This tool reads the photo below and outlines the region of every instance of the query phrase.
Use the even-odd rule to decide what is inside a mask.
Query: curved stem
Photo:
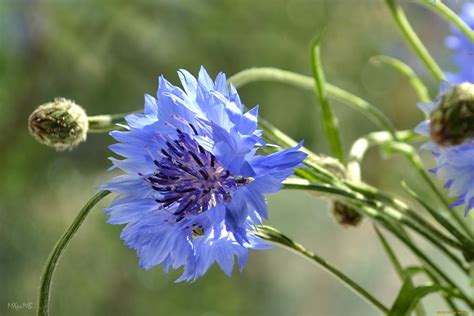
[[[228,81],[235,85],[238,88],[252,82],[262,81],[279,82],[287,84],[311,91],[314,89],[314,79],[311,77],[288,71],[275,68],[265,67],[253,68],[244,70],[230,77]],[[395,129],[389,119],[375,106],[349,92],[327,82],[326,87],[328,96],[360,112],[368,118],[381,129],[387,130],[395,136]]]
[[[440,67],[437,64],[419,38],[416,33],[411,26],[401,7],[393,0],[385,0],[386,3],[393,17],[404,37],[411,47],[427,68],[438,81],[440,81],[444,78],[444,74]]]
[[[93,207],[101,200],[111,192],[109,191],[99,191],[86,203],[65,233],[60,239],[49,256],[46,264],[43,270],[40,283],[40,290],[38,304],[38,316],[49,316],[49,304],[51,287],[53,275],[59,260],[77,231]]]
[[[272,227],[267,226],[263,226],[258,228],[256,235],[275,244],[285,247],[308,259],[319,266],[342,282],[347,287],[384,314],[388,313],[388,308],[375,298],[363,288],[339,270],[314,253],[306,249],[301,245],[295,242]]]
[[[371,146],[385,144],[391,146],[392,149],[397,151],[405,156],[408,161],[413,165],[421,177],[442,203],[445,209],[450,215],[469,237],[473,236],[471,231],[465,220],[464,220],[451,208],[443,195],[430,178],[422,166],[420,158],[412,146],[405,143],[395,142],[391,135],[386,132],[374,132],[365,137],[361,138],[355,142],[350,151],[347,171],[349,175],[353,173],[360,179],[360,165],[367,149]],[[407,140],[415,135],[407,131],[396,133],[400,140]],[[451,228],[445,227],[452,233]],[[441,225],[445,225],[438,221]],[[453,233],[457,234],[457,231]]]
[[[310,61],[314,79],[314,87],[315,93],[318,99],[322,115],[321,116],[322,124],[324,129],[331,153],[336,158],[343,163],[345,159],[337,119],[334,115],[329,102],[327,94],[326,81],[321,61],[321,53],[320,42],[322,37],[322,33],[312,42],[310,51],[311,61]]]
[[[451,22],[462,31],[471,42],[474,42],[474,31],[470,28],[468,24],[463,21],[459,16],[448,7],[441,2],[443,1],[423,0],[418,0],[419,3],[432,10],[436,12],[450,22]]]
[[[378,56],[374,56],[369,60],[375,65],[383,63],[387,64],[391,66],[401,74],[406,77],[413,88],[417,94],[419,100],[425,102],[429,102],[432,100],[429,96],[427,87],[424,84],[419,77],[410,66],[403,62],[398,59],[388,56],[380,55]]]

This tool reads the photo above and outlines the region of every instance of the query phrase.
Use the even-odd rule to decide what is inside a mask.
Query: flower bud
[[[332,207],[332,211],[335,219],[337,223],[343,226],[356,226],[362,221],[362,216],[352,207],[338,201],[334,201]]]
[[[332,200],[332,212],[335,219],[337,223],[343,226],[357,226],[363,219],[362,215],[358,212],[352,207],[342,202],[337,200]],[[314,161],[338,177],[342,179],[346,179],[346,169],[342,163],[338,160],[334,158],[325,156],[318,156],[318,159]]]
[[[72,101],[62,98],[57,98],[53,101],[40,106],[30,115],[28,125],[30,132],[36,140],[43,144],[54,148],[58,151],[71,150],[86,139],[88,128],[88,117],[83,109]]]
[[[438,107],[430,114],[430,135],[434,142],[441,146],[452,146],[462,144],[466,139],[474,137],[474,84],[467,82],[454,86],[443,95],[441,97]]]

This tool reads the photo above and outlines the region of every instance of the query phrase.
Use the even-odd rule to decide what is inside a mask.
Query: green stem
[[[321,61],[321,53],[320,42],[322,37],[322,33],[318,37],[313,40],[310,51],[311,61],[310,61],[314,79],[314,85],[315,93],[318,99],[322,114],[321,118],[323,127],[329,144],[330,151],[334,157],[343,163],[345,159],[337,120],[333,113],[328,100],[325,77]]]
[[[46,264],[41,275],[39,299],[38,302],[38,316],[49,316],[49,304],[52,281],[55,270],[60,259],[65,250],[92,208],[101,200],[108,195],[111,191],[99,191],[86,203],[65,233],[60,239],[49,256]]]
[[[393,223],[388,222],[383,219],[381,220],[385,222],[385,227],[388,229],[399,239],[407,246],[408,246],[413,253],[428,266],[443,280],[451,287],[456,290],[463,300],[465,302],[472,308],[474,307],[474,304],[468,296],[463,292],[461,287],[455,284],[453,280],[440,268],[424,253],[420,249],[420,247],[416,246],[408,237],[403,231],[401,227],[394,226]]]
[[[472,239],[474,235],[464,218],[452,208],[442,193],[438,188],[431,180],[428,175],[426,171],[423,167],[421,159],[413,147],[405,143],[399,143],[389,142],[390,147],[397,150],[404,155],[415,168],[425,182],[435,194],[442,203],[446,210],[450,215],[465,232]]]
[[[262,129],[266,137],[271,139],[271,141],[283,147],[295,147],[298,143],[293,139],[271,124],[267,121],[262,118],[259,118],[259,125]],[[320,159],[317,155],[305,147],[301,147],[300,150],[308,155],[308,157],[303,163],[309,167],[317,173],[317,178],[324,183],[329,183],[333,184],[337,183],[337,177],[327,170],[318,164],[318,162]]]
[[[229,78],[229,82],[233,84],[238,88],[252,82],[264,81],[279,82],[287,84],[311,91],[315,88],[314,78],[289,71],[274,68],[260,67],[258,68],[252,68],[244,70],[236,74]],[[394,135],[395,129],[389,119],[375,106],[347,91],[333,85],[327,82],[326,87],[329,97],[342,103],[347,105],[363,114],[381,129],[387,130]]]
[[[89,128],[88,132],[93,133],[103,133],[118,129],[117,124],[121,123],[125,123],[124,116],[137,112],[133,112],[131,113],[125,113],[109,115],[105,115],[89,116],[88,119],[89,124]]]
[[[260,237],[273,243],[287,248],[301,255],[316,264],[335,277],[347,287],[384,314],[388,313],[388,308],[381,303],[363,288],[339,270],[314,253],[306,249],[301,245],[295,242],[272,227],[264,226],[258,228],[257,235]]]
[[[425,208],[436,221],[446,228],[446,230],[452,234],[456,238],[464,245],[470,249],[474,249],[474,244],[472,241],[465,237],[465,235],[458,231],[458,229],[448,221],[444,214],[436,211],[421,198],[404,182],[402,182],[402,186],[408,194],[414,198],[420,204]]]
[[[389,145],[394,150],[404,155],[409,162],[413,165],[421,177],[426,183],[442,203],[445,209],[461,228],[471,237],[473,236],[465,220],[464,220],[451,208],[441,192],[429,177],[422,165],[420,158],[413,147],[405,143],[395,142],[392,136],[386,132],[372,132],[368,136],[361,138],[355,142],[350,151],[347,170],[348,174],[357,173],[360,180],[360,165],[367,149],[371,146],[380,145]],[[405,141],[413,137],[413,133],[406,131],[396,133],[400,140]],[[439,223],[444,226],[444,223],[440,222]],[[451,233],[450,228],[446,227]]]
[[[338,196],[339,197],[357,201],[369,204],[372,203],[368,200],[361,194],[344,189],[325,184],[313,183],[307,180],[303,179],[297,179],[291,178],[283,181],[283,187],[286,189],[293,189],[300,190],[317,191],[326,194]]]
[[[403,62],[398,59],[392,57],[380,55],[378,56],[374,56],[369,60],[375,65],[383,63],[390,65],[409,80],[409,82],[417,94],[419,100],[426,102],[430,102],[431,100],[430,96],[429,96],[427,87],[424,84],[419,77],[410,66]]]
[[[438,81],[444,80],[444,74],[441,69],[437,64],[423,44],[413,29],[408,20],[402,8],[397,4],[395,0],[385,0],[386,3],[393,17],[404,37],[411,47],[427,68]]]
[[[442,241],[457,249],[463,250],[462,245],[443,234],[429,223],[405,206],[402,202],[387,195],[379,192],[368,186],[358,186],[354,184],[350,184],[352,189],[357,191],[353,192],[343,189],[337,188],[330,186],[312,183],[306,180],[294,179],[289,179],[283,182],[285,189],[294,189],[316,191],[332,195],[336,195],[354,202],[361,202],[370,207],[374,206],[378,202],[387,203],[393,207],[393,209],[386,209],[380,214],[387,218],[396,222],[401,223],[409,227],[418,234],[422,236],[426,239],[453,261],[465,274],[467,270],[463,265],[461,261],[439,241]],[[362,195],[356,195],[358,191]]]
[[[445,235],[422,217],[399,200],[375,189],[367,186],[363,187],[358,187],[354,186],[351,188],[362,194],[369,200],[373,199],[383,203],[384,205],[388,205],[399,211],[393,215],[391,210],[387,208],[386,214],[409,227],[418,234],[424,237],[453,261],[463,272],[467,274],[467,269],[459,258],[446,248],[444,244],[446,244],[463,252],[465,249],[462,244]]]
[[[468,24],[463,21],[459,16],[448,7],[441,2],[443,1],[422,0],[418,0],[421,4],[430,9],[436,12],[448,21],[451,22],[462,31],[471,42],[474,42],[474,31],[470,28]]]
[[[470,262],[470,285],[473,289],[474,288],[474,260]]]
[[[402,282],[407,279],[413,287],[414,285],[412,281],[412,277],[404,270],[400,262],[392,248],[382,233],[377,227],[377,225],[373,224],[373,227],[380,241],[396,272]],[[420,301],[415,308],[416,315],[421,316],[426,315],[423,306]]]

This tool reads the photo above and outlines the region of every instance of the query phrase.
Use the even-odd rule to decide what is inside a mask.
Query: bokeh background
[[[380,107],[400,129],[412,129],[423,117],[415,106],[416,97],[406,80],[390,68],[375,66],[368,61],[372,55],[386,54],[403,59],[420,74],[434,95],[437,86],[404,43],[383,2],[376,0],[223,0],[219,1],[151,0],[76,0],[49,1],[31,0],[0,0],[0,315],[34,315],[36,308],[15,310],[7,304],[36,302],[41,269],[54,244],[102,180],[110,178],[107,146],[113,142],[107,134],[94,134],[74,151],[58,153],[35,142],[27,130],[27,116],[37,106],[59,96],[70,98],[83,106],[90,115],[126,112],[141,108],[144,94],[156,92],[158,75],[163,74],[172,82],[177,83],[176,69],[185,68],[195,74],[203,64],[213,76],[220,70],[230,75],[252,66],[273,66],[310,75],[309,41],[326,26],[322,50],[324,67],[329,81],[359,95]],[[108,199],[92,212],[63,257],[56,275],[52,296],[52,315],[199,315],[203,316],[236,315],[378,315],[373,309],[325,272],[294,254],[278,248],[264,252],[253,252],[243,274],[236,271],[230,279],[215,267],[204,277],[192,284],[174,283],[180,271],[165,275],[159,267],[146,271],[140,271],[135,253],[125,247],[119,237],[121,227],[106,224],[106,217],[101,211]],[[358,281],[387,305],[393,301],[400,283],[376,238],[369,220],[357,228],[342,228],[334,222],[326,202],[310,194],[291,191],[269,196],[270,219],[269,223],[322,256]],[[261,115],[296,139],[305,139],[305,144],[316,152],[327,153],[314,96],[309,92],[275,83],[255,83],[240,89],[241,99],[249,106],[261,104]],[[401,195],[400,180],[405,179],[427,198],[435,201],[403,158],[371,150],[366,160],[363,175],[366,182]],[[445,70],[454,71],[443,43],[450,27],[446,22],[414,1],[401,1],[414,27],[429,49]],[[354,140],[376,128],[365,118],[342,105],[334,102],[347,151]],[[437,295],[426,299],[425,306],[429,314],[445,309]],[[395,242],[405,264],[415,262],[408,252]],[[467,284],[447,262],[439,262],[462,283]],[[446,0],[447,5],[458,11],[464,1]],[[426,251],[438,256],[430,246],[422,244]],[[433,163],[429,156],[424,156],[427,166]]]

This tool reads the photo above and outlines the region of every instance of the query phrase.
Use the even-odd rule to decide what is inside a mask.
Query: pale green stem
[[[124,116],[137,112],[132,112],[130,113],[124,113],[109,115],[105,115],[89,116],[88,119],[89,124],[89,128],[88,132],[93,133],[103,133],[114,130],[121,129],[117,124],[121,124],[125,123]]]
[[[325,76],[324,73],[321,60],[321,53],[320,42],[322,37],[322,33],[312,42],[310,52],[311,59],[310,61],[314,79],[314,87],[315,93],[318,99],[321,110],[321,119],[324,131],[329,144],[329,148],[332,155],[344,164],[345,159],[337,119],[334,115],[328,100]]]
[[[256,235],[275,244],[285,247],[308,259],[319,266],[342,282],[347,287],[362,298],[367,302],[380,311],[385,314],[390,310],[385,306],[368,292],[354,281],[332,265],[327,262],[322,258],[314,253],[306,249],[301,245],[295,242],[272,227],[264,226],[258,228]]]
[[[396,149],[401,153],[405,155],[410,162],[415,168],[424,180],[442,203],[444,207],[450,215],[466,233],[472,239],[474,236],[472,229],[468,226],[468,222],[463,218],[461,214],[457,213],[454,209],[450,207],[450,203],[446,199],[443,194],[435,184],[431,180],[426,171],[423,167],[421,159],[413,147],[405,143],[395,143],[391,142],[393,143],[389,143],[392,149]]]
[[[313,78],[311,77],[288,71],[275,68],[260,67],[258,68],[252,68],[244,70],[230,77],[228,81],[238,88],[243,86],[249,83],[262,81],[277,82],[284,83],[310,91],[314,89],[315,83]],[[375,106],[347,91],[333,85],[326,83],[326,89],[329,97],[351,107],[361,113],[368,118],[381,129],[390,131],[393,134],[395,134],[395,130],[389,119]]]
[[[382,193],[368,186],[352,184],[352,188],[356,190],[356,192],[310,182],[302,179],[288,179],[283,182],[285,189],[292,189],[316,191],[328,194],[335,195],[354,201],[363,203],[368,206],[374,206],[375,202],[389,203],[394,209],[385,209],[383,215],[390,219],[408,226],[417,233],[424,237],[453,261],[463,272],[467,271],[460,260],[443,245],[440,240],[458,249],[463,250],[462,245],[443,234],[429,223],[408,208],[400,201]],[[421,228],[414,223],[417,223],[424,228]]]
[[[404,270],[400,262],[392,248],[389,243],[377,227],[377,225],[373,224],[373,227],[388,257],[399,277],[402,282],[407,279],[408,279],[412,287],[415,287],[412,281],[412,277]],[[418,316],[426,315],[421,300],[415,308],[415,311]]]
[[[427,266],[435,273],[461,297],[465,303],[472,307],[474,307],[473,303],[466,293],[462,291],[461,287],[457,286],[452,279],[425,254],[420,248],[421,247],[415,245],[404,231],[403,228],[395,226],[391,223],[382,218],[381,221],[386,229],[387,229],[392,233],[401,241]],[[446,297],[447,303],[451,306],[455,306],[454,302],[450,298]],[[439,280],[433,274],[432,279],[435,283],[440,284]]]
[[[427,210],[436,221],[446,228],[447,231],[449,232],[469,249],[474,249],[474,243],[470,240],[463,234],[453,225],[447,219],[444,214],[436,211],[427,203],[421,198],[403,181],[402,186],[408,194],[412,196],[416,200]]]
[[[428,93],[428,89],[427,88],[419,77],[410,66],[403,62],[398,59],[392,57],[380,55],[378,56],[374,56],[369,60],[375,65],[383,63],[387,64],[391,66],[401,74],[406,77],[413,88],[417,94],[419,100],[430,103],[431,99]]]
[[[355,142],[350,151],[347,171],[349,175],[354,174],[360,178],[360,165],[367,149],[371,146],[384,144],[393,146],[391,148],[396,150],[405,156],[408,160],[415,168],[422,178],[443,204],[446,210],[450,215],[468,235],[471,238],[472,234],[466,221],[457,213],[451,208],[443,195],[429,177],[422,165],[420,158],[413,147],[405,143],[394,143],[394,140],[391,135],[386,132],[374,132],[365,137],[360,139]],[[404,131],[405,135],[397,134],[398,138],[410,138],[413,134],[408,131]],[[392,144],[399,144],[398,146]]]
[[[327,170],[318,164],[320,158],[314,153],[305,147],[303,146],[300,150],[308,155],[308,157],[303,163],[307,166],[314,170],[318,174],[318,179],[325,183],[337,184],[338,180],[337,177]],[[298,143],[290,137],[264,119],[259,118],[259,125],[265,133],[264,134],[279,145],[286,147],[295,147]]]
[[[409,22],[402,8],[397,4],[395,0],[385,0],[386,3],[396,23],[403,35],[405,39],[416,54],[421,60],[429,71],[430,71],[437,81],[440,81],[444,79],[444,73],[432,57],[415,32]]]
[[[41,276],[37,315],[40,316],[49,316],[49,305],[52,280],[55,270],[60,259],[72,239],[90,212],[90,211],[96,204],[110,193],[110,191],[99,191],[86,203],[64,234],[60,239],[49,256]]]
[[[473,259],[470,263],[470,286],[474,288],[474,261]]]
[[[436,12],[441,16],[458,27],[466,36],[471,42],[474,42],[474,32],[466,22],[465,22],[453,11],[450,8],[443,4],[441,0],[437,1],[429,0],[418,0],[419,3],[432,10]]]
[[[377,202],[372,198],[380,198],[364,189],[358,188],[361,192],[368,194],[368,196],[358,196],[356,192],[347,191],[340,189],[318,184],[312,183],[306,180],[298,179],[288,179],[283,182],[284,188],[289,189],[316,191],[334,195],[347,199],[347,203],[354,203],[355,207],[363,205],[360,209],[366,215],[376,220],[382,224],[393,233],[404,243],[424,262],[428,265],[450,286],[458,290],[464,301],[471,304],[467,295],[463,293],[460,287],[456,285],[446,273],[432,262],[432,260],[428,257],[406,237],[400,234],[401,227],[396,226],[392,223],[402,223],[408,226],[416,232],[424,237],[446,254],[452,259],[453,259],[449,252],[446,253],[446,248],[433,239],[422,230],[408,220],[404,214],[394,209],[381,211],[370,208],[377,207]]]

